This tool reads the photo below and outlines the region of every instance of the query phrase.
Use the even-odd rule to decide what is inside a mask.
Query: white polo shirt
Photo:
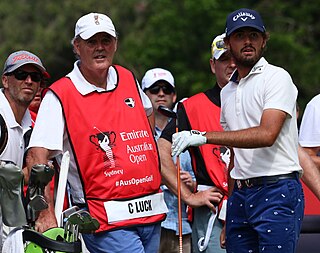
[[[65,123],[60,102],[54,94],[50,91],[48,91],[42,101],[38,112],[35,126],[30,139],[29,147],[43,147],[49,150],[53,151],[53,157],[63,153],[67,150],[71,151],[71,149],[67,134],[65,130]],[[80,71],[78,65],[79,61],[76,61],[74,65],[74,69],[67,75],[74,84],[77,90],[83,95],[85,95],[95,91],[101,92],[106,90],[89,83],[83,76]],[[68,179],[72,188],[71,189],[72,196],[76,203],[83,203],[84,201],[82,187],[79,179],[73,154],[70,152],[70,165]],[[117,74],[113,66],[111,66],[108,71],[107,84],[107,90],[113,90],[117,82]],[[152,112],[152,106],[151,102],[145,93],[141,89],[137,81],[137,85],[147,116],[149,116]]]
[[[221,123],[225,130],[239,130],[257,126],[259,125],[263,111],[267,109],[275,109],[283,111],[287,113],[287,118],[277,139],[271,147],[247,149],[241,148],[234,148],[235,156],[235,166],[231,173],[232,178],[237,179],[246,179],[254,177],[268,176],[288,173],[301,170],[298,159],[297,149],[298,145],[298,135],[296,117],[296,106],[297,90],[289,74],[282,68],[271,65],[262,57],[252,69],[248,75],[237,83],[237,71],[234,72],[228,84],[222,89],[221,96]]]
[[[317,95],[308,103],[305,109],[302,119],[300,127],[299,140],[300,145],[303,147],[319,147],[320,145],[320,95]]]
[[[27,109],[22,120],[21,125],[15,121],[15,117],[10,106],[10,105],[3,92],[3,88],[0,91],[0,112],[4,119],[6,123],[8,131],[8,141],[6,146],[4,150],[0,156],[0,160],[9,161],[15,163],[18,167],[22,168],[23,164],[23,159],[25,148],[24,140],[23,135],[24,137],[25,132],[29,130],[31,125],[31,118],[29,110]]]

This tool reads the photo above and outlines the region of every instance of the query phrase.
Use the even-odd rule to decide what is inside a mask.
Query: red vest
[[[183,101],[183,105],[185,109],[191,128],[201,131],[223,131],[223,130],[220,124],[220,107],[219,107],[209,100],[207,96],[203,92],[195,95],[191,98]],[[194,152],[191,151],[192,162],[195,173],[200,170],[206,169],[214,185],[223,191],[226,196],[228,194],[227,173],[226,161],[224,160],[224,156],[228,156],[230,160],[230,150],[225,147],[217,145],[210,144],[206,144],[199,147],[200,153],[205,163],[206,168],[197,168],[195,162],[194,162],[196,158]]]
[[[31,116],[32,122],[32,127],[34,127],[34,124],[36,120],[37,113],[30,110],[29,111]]]
[[[157,222],[165,218],[164,214],[156,215],[149,217],[129,219],[110,224],[108,222],[108,215],[104,207],[104,202],[112,200],[129,200],[159,192],[161,180],[159,160],[157,148],[140,96],[134,76],[131,72],[119,66],[114,66],[118,75],[118,85],[114,90],[103,92],[92,92],[83,96],[77,90],[69,78],[63,78],[53,84],[50,88],[60,100],[63,110],[67,131],[84,191],[90,214],[100,222],[100,228],[97,232],[128,226]]]

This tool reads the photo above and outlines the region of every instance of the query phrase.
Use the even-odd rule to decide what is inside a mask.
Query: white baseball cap
[[[112,21],[109,17],[103,14],[97,13],[89,13],[89,14],[82,16],[77,22],[75,28],[75,34],[74,39],[78,36],[85,40],[89,39],[91,37],[97,33],[101,32],[105,32],[116,38],[116,31]]]
[[[174,78],[172,74],[167,70],[160,68],[154,68],[147,71],[142,79],[142,90],[143,90],[150,88],[155,82],[162,80],[167,82],[173,87],[175,87],[174,82]]]
[[[221,56],[221,55],[227,51],[224,44],[224,39],[226,36],[226,34],[224,32],[223,34],[216,36],[213,41],[211,45],[211,52],[212,58],[216,59],[217,61]]]

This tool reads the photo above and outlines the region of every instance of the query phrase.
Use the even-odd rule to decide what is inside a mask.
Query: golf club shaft
[[[183,253],[183,249],[182,244],[183,246],[182,237],[182,218],[181,199],[181,188],[180,169],[180,165],[179,156],[176,156],[177,179],[177,187],[178,207],[178,213],[179,233],[179,253]],[[163,115],[169,118],[174,119],[175,119],[176,123],[176,127],[175,131],[177,134],[179,130],[178,127],[178,117],[176,112],[164,106],[160,105],[157,110]]]
[[[181,186],[180,169],[180,161],[179,156],[176,157],[177,171],[177,185],[178,209],[178,213],[179,231],[179,253],[182,253],[183,251],[182,233],[182,215],[181,198]],[[178,132],[178,127],[176,127],[176,132]]]

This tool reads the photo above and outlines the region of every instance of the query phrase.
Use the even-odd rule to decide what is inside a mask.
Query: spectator
[[[320,102],[320,95],[317,95],[308,103],[305,109],[302,119],[300,127],[299,136],[299,142],[302,147],[306,153],[308,153],[317,167],[318,176],[314,175],[311,179],[314,184],[318,177],[318,194],[311,188],[307,189],[304,184],[305,202],[305,214],[310,214],[314,215],[320,213],[320,206],[319,202],[320,198],[320,181],[319,177],[320,171],[320,141],[319,118],[320,112],[318,106]],[[306,186],[310,187],[305,180],[302,180],[308,185]],[[301,179],[304,179],[306,173],[304,173],[304,177]],[[314,196],[310,190],[313,190]],[[314,204],[318,202],[318,205]]]
[[[300,231],[304,206],[304,198],[299,176],[302,170],[299,164],[298,151],[296,108],[297,89],[293,83],[291,77],[284,69],[271,65],[262,56],[269,37],[259,13],[250,9],[238,9],[227,16],[225,42],[235,61],[237,69],[231,77],[230,81],[223,89],[221,93],[221,122],[226,132],[182,132],[173,136],[172,154],[178,154],[189,146],[197,146],[207,143],[212,143],[234,147],[235,158],[234,167],[231,171],[231,177],[236,180],[233,192],[228,201],[226,235],[227,252],[279,252],[294,253]]]
[[[31,119],[28,107],[39,89],[41,82],[48,74],[40,59],[35,55],[27,51],[16,51],[8,56],[4,66],[2,77],[2,83],[3,87],[0,93],[0,121],[1,125],[0,138],[0,151],[1,169],[3,176],[1,173],[1,202],[2,216],[0,219],[0,227],[2,231],[2,220],[8,227],[5,226],[5,235],[9,234],[10,227],[15,226],[26,225],[26,219],[21,197],[21,186],[23,175],[22,170],[25,147],[24,139],[24,135],[31,126]],[[3,234],[1,230],[0,237],[0,244],[2,249],[2,240]],[[6,191],[11,191],[11,195],[6,193]],[[11,182],[6,182],[7,179]]]
[[[179,130],[189,130],[196,128],[206,131],[214,129],[218,131],[222,131],[220,124],[220,94],[221,88],[225,86],[235,68],[235,66],[230,54],[224,46],[223,37],[224,39],[225,33],[214,38],[211,47],[210,67],[212,72],[216,77],[216,83],[214,87],[206,91],[195,95],[185,100],[178,109],[178,114]],[[198,186],[198,191],[209,188],[215,189],[214,186],[224,194],[224,200],[228,194],[227,179],[227,169],[230,159],[230,150],[226,147],[218,145],[207,145],[200,148],[191,148],[190,151],[193,163],[193,168]],[[219,211],[220,216],[217,220],[214,214],[207,206],[203,206],[193,209],[194,216],[192,230],[192,238],[193,252],[204,252],[208,253],[225,252],[220,246],[220,234],[222,230],[224,217],[223,210],[221,212],[222,202],[215,202],[216,207],[220,204]],[[163,132],[158,142],[160,151],[163,174],[165,174],[167,169],[174,166],[169,159],[171,155],[171,139],[172,135],[175,131],[175,124],[170,122]]]
[[[153,107],[155,115],[155,139],[159,138],[163,129],[171,119],[160,113],[157,110],[160,105],[172,110],[177,97],[174,82],[174,78],[169,71],[161,68],[155,68],[147,71],[142,80],[142,88],[149,98]],[[169,211],[165,220],[161,224],[161,233],[159,253],[175,252],[179,253],[179,240],[178,199],[164,184],[160,187],[164,193],[164,198]],[[187,206],[182,203],[181,213],[182,217],[182,232],[183,252],[187,253],[191,253],[191,231],[192,233],[191,225],[188,219]],[[180,156],[179,160],[181,169],[180,175],[182,180],[193,190],[194,186],[194,175],[192,170],[190,157],[188,153],[185,153]]]
[[[319,107],[320,101],[320,95],[317,95],[308,103],[305,109],[300,126],[299,141],[301,145],[307,152],[312,158],[319,169],[320,167],[320,156],[319,158],[320,150],[320,131],[319,127],[320,123],[320,117],[319,119],[320,111]]]
[[[147,71],[142,79],[141,85],[143,90],[151,101],[153,109],[155,116],[155,137],[157,140],[160,136],[162,131],[171,119],[160,113],[159,113],[157,109],[161,105],[172,110],[177,98],[174,82],[174,78],[171,73],[167,70],[160,68],[155,68]]]
[[[40,87],[34,98],[31,102],[28,109],[29,109],[31,116],[32,122],[32,126],[34,126],[34,125],[38,111],[40,106],[41,100],[41,94],[44,88],[42,87]]]

